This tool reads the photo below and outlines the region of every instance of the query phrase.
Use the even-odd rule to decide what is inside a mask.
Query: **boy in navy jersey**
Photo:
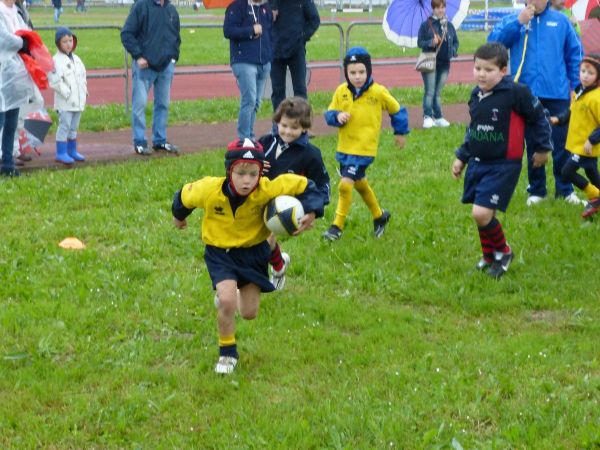
[[[505,47],[498,43],[489,43],[479,47],[474,56],[474,76],[477,86],[472,92],[469,102],[470,122],[463,145],[456,151],[456,158],[452,166],[452,175],[458,180],[467,163],[462,203],[473,203],[472,215],[477,225],[483,254],[476,267],[495,279],[505,274],[513,258],[513,253],[505,238],[501,223],[496,217],[496,209],[505,212],[516,187],[520,175],[523,155],[525,130],[531,127],[535,138],[532,162],[535,168],[546,164],[548,152],[552,150],[551,129],[543,107],[527,86],[513,81],[511,77],[507,76],[508,53]]]
[[[273,121],[276,125],[276,132],[264,136],[259,139],[259,143],[263,146],[265,153],[264,170],[263,175],[272,180],[282,174],[291,173],[304,176],[313,181],[322,195],[324,205],[329,204],[330,179],[326,168],[323,162],[320,149],[309,142],[308,131],[312,124],[312,110],[307,100],[300,97],[292,97],[284,100],[280,103],[273,116]],[[286,279],[285,275],[291,259],[288,253],[282,252],[275,236],[272,235],[268,238],[271,250],[270,264],[271,268],[271,281],[277,290],[283,289]]]

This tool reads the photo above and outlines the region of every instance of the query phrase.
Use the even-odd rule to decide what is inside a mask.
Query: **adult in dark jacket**
[[[423,128],[440,127],[446,127],[450,124],[443,116],[441,108],[441,92],[449,74],[451,58],[457,56],[459,42],[455,28],[446,16],[446,0],[431,0],[432,15],[420,25],[417,44],[424,52],[437,51],[436,64],[436,70],[429,73],[422,73],[424,85],[423,108],[424,121]]]
[[[294,96],[307,98],[306,73],[306,44],[317,30],[320,24],[320,17],[313,0],[271,0],[270,4],[275,18],[273,29],[273,60],[270,73],[272,88],[272,94],[271,99],[274,112],[286,95],[286,73],[288,67],[290,71]]]
[[[54,9],[54,22],[58,24],[60,16],[61,15],[63,10],[62,7],[62,0],[52,0],[52,4]]]
[[[488,38],[488,42],[500,42],[510,51],[510,71],[516,81],[526,84],[552,117],[569,108],[571,91],[579,84],[579,68],[583,55],[581,43],[569,19],[560,12],[553,10],[547,0],[527,0],[528,5],[518,13],[507,16],[494,27]],[[553,150],[552,154],[555,183],[555,196],[573,204],[580,204],[581,201],[574,192],[573,187],[562,175],[562,169],[570,156],[565,149],[567,125],[553,126],[552,133]],[[528,132],[525,137],[527,144],[528,176],[528,194],[527,205],[537,204],[547,196],[546,173],[544,167],[536,167],[532,166],[533,136]]]
[[[124,47],[131,55],[133,60],[132,69],[132,121],[133,143],[135,152],[142,155],[149,155],[153,152],[149,149],[145,135],[146,127],[145,111],[150,88],[154,87],[154,99],[152,125],[152,137],[153,149],[177,153],[178,147],[168,142],[166,132],[170,99],[170,91],[176,62],[179,58],[181,41],[180,34],[180,22],[178,12],[169,0],[137,0],[132,7],[121,31],[121,40]]]
[[[240,139],[255,139],[254,126],[257,112],[261,103],[266,81],[270,71],[272,56],[272,29],[273,17],[271,9],[265,0],[235,0],[226,10],[223,29],[225,38],[230,39],[230,63],[240,91],[240,109],[238,117],[237,132]]]

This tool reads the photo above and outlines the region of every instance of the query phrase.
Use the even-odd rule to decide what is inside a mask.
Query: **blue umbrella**
[[[417,39],[419,27],[432,13],[431,4],[431,0],[392,0],[385,13],[382,24],[386,37],[397,45],[412,48],[417,47]],[[469,0],[447,0],[446,5],[446,15],[457,30],[466,16],[470,2]]]

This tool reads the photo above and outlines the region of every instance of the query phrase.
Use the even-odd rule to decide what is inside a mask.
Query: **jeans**
[[[240,93],[240,109],[238,117],[237,130],[239,139],[250,138],[255,139],[254,130],[254,126],[256,115],[262,101],[266,80],[269,75],[271,63],[260,65],[245,63],[233,63],[232,70],[236,78]]]
[[[424,84],[423,109],[423,115],[438,119],[443,117],[441,107],[441,92],[447,80],[450,66],[437,64],[435,72],[426,73],[422,73],[422,76]]]
[[[552,152],[553,166],[553,172],[555,180],[555,197],[565,197],[573,193],[573,186],[562,176],[562,169],[569,158],[569,153],[565,149],[568,126],[552,126],[552,140],[554,148]],[[538,168],[532,168],[532,157],[535,150],[531,134],[532,130],[526,131],[525,138],[527,146],[528,180],[529,184],[527,188],[528,194],[543,197],[547,196],[546,177],[545,166]],[[539,100],[548,111],[551,116],[555,116],[569,108],[570,104],[569,100],[564,100],[544,99],[540,98]]]
[[[289,67],[291,77],[294,96],[307,98],[305,48],[301,48],[298,52],[290,57],[282,59],[274,59],[272,63],[270,72],[272,89],[271,102],[272,100],[273,111],[275,111],[279,105],[286,97],[286,82],[287,68]]]
[[[145,114],[149,91],[153,87],[154,98],[152,122],[152,139],[153,145],[159,145],[167,142],[166,132],[170,99],[170,92],[174,71],[175,65],[172,61],[163,71],[156,71],[150,68],[140,69],[134,60],[133,65],[132,90],[132,122],[133,142],[135,146],[140,145],[147,146],[147,141],[145,136],[146,126],[146,112]]]
[[[13,155],[14,138],[18,123],[19,107],[5,112],[0,112],[0,127],[2,130],[1,151],[2,149],[1,170],[2,173],[8,173],[15,170]]]
[[[59,22],[60,15],[61,15],[63,11],[62,7],[58,8],[54,8],[54,22],[57,23]]]
[[[56,141],[64,142],[68,140],[75,140],[77,137],[77,132],[79,125],[82,113],[81,111],[58,111],[58,127],[56,133]]]

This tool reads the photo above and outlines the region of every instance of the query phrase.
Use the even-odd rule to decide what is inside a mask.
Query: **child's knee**
[[[235,297],[229,296],[223,296],[219,295],[219,309],[227,316],[234,316],[238,308],[238,304],[237,295]]]
[[[486,226],[493,219],[494,215],[494,210],[480,206],[474,205],[472,211],[472,216],[474,220],[478,226]]]
[[[251,310],[245,310],[240,312],[241,315],[243,319],[248,320],[252,320],[256,318],[258,314],[258,309],[255,309]]]
[[[354,183],[346,181],[343,179],[339,182],[338,188],[340,193],[345,194],[352,194],[353,184]]]

